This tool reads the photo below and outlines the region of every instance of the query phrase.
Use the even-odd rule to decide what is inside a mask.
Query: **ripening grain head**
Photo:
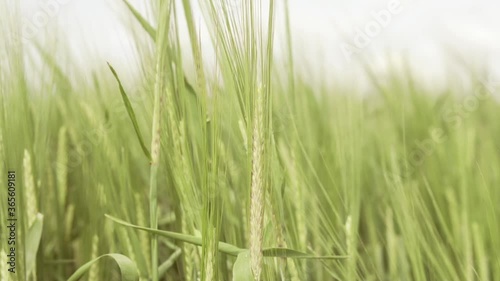
[[[28,225],[31,226],[35,219],[38,212],[37,192],[34,180],[30,153],[26,150],[24,151],[23,166],[23,182],[25,186],[25,192],[24,192],[26,203],[26,213],[27,217]]]

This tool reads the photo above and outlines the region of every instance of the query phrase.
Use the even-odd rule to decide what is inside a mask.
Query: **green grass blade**
[[[120,269],[121,275],[121,281],[135,281],[139,280],[139,276],[137,268],[134,262],[127,257],[123,255],[119,254],[105,254],[95,259],[90,261],[83,265],[69,277],[68,281],[77,281],[90,269],[92,265],[99,261],[100,259],[105,257],[109,257],[113,258],[118,265]]]
[[[158,271],[158,276],[161,278],[167,271],[167,270],[173,266],[175,262],[180,256],[182,253],[182,251],[179,247],[168,259],[159,266]]]
[[[152,25],[132,6],[127,0],[123,0],[126,5],[131,12],[140,24],[153,40],[157,39],[156,38],[156,31]]]
[[[263,256],[266,257],[278,257],[282,258],[305,259],[345,259],[349,257],[347,256],[340,256],[336,255],[326,256],[318,256],[312,255],[291,249],[285,248],[266,248],[268,249],[263,249]]]
[[[135,131],[139,141],[142,149],[146,157],[151,161],[151,155],[145,144],[144,140],[140,131],[140,130],[134,111],[126,93],[118,76],[114,68],[108,63],[108,65],[111,71],[118,83],[121,95],[129,116],[132,122]]]
[[[251,269],[250,262],[250,255],[249,251],[245,250],[245,251],[239,254],[238,255],[236,261],[233,266],[233,281],[253,281],[254,279]]]
[[[154,234],[176,240],[200,246],[202,245],[202,238],[200,237],[169,231],[155,230],[150,228],[134,225],[122,220],[106,214],[105,216],[115,222],[122,225],[136,229],[149,232],[149,233]],[[219,242],[219,251],[229,255],[236,256],[246,250],[233,245],[223,242]]]
[[[29,229],[27,234],[26,249],[25,253],[26,253],[25,261],[26,265],[26,272],[31,272],[35,268],[36,264],[36,258],[41,239],[43,227],[43,214],[38,213],[33,223]]]
[[[130,4],[128,0],[123,0],[126,5],[130,11],[134,16],[139,23],[148,34],[154,42],[155,40],[156,42],[156,30],[139,12]],[[187,80],[186,76],[184,74],[184,82],[185,86],[189,93],[190,93],[196,96],[196,92],[194,88],[191,83]]]

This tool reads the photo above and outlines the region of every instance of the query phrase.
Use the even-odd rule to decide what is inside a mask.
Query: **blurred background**
[[[363,75],[364,65],[370,65],[381,77],[388,68],[409,65],[415,76],[421,78],[421,83],[431,83],[435,88],[439,83],[449,85],[449,80],[465,69],[487,70],[497,78],[500,71],[500,38],[498,34],[500,2],[493,0],[468,1],[464,0],[353,0],[349,1],[329,0],[288,0],[295,55],[298,65],[297,70],[309,79],[325,81],[336,80],[345,81],[354,80],[362,88],[359,77]],[[137,24],[120,0],[22,0],[21,7],[24,34],[28,34],[28,41],[53,42],[56,37],[61,44],[70,45],[70,51],[90,73],[94,67],[103,67],[105,60],[122,68],[133,77],[141,51],[132,43],[131,36],[139,36],[141,29],[137,26],[137,35],[130,34],[131,29],[124,27]],[[205,48],[204,53],[206,57],[212,57],[209,36],[203,28],[203,16],[197,8],[195,14],[201,30],[200,37]],[[140,0],[131,0],[132,4],[153,22],[152,7]],[[284,47],[283,41],[284,32],[277,32],[277,58]],[[284,22],[284,1],[278,1],[278,21]],[[189,49],[187,33],[180,34]],[[231,0],[235,8],[241,0]],[[192,70],[188,58],[185,67]],[[149,39],[143,34],[144,40]]]

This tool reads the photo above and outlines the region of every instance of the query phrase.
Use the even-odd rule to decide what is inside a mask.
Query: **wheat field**
[[[150,1],[154,21],[142,14],[129,3],[116,0],[134,20],[130,40],[141,49],[140,67],[134,79],[123,78],[128,70],[102,60],[90,79],[74,67],[69,45],[52,42],[26,42],[15,3],[1,2],[0,127],[0,281],[116,280],[265,280],[388,280],[456,280],[473,281],[500,280],[500,126],[500,105],[495,96],[498,86],[488,74],[463,65],[467,77],[453,77],[444,90],[419,83],[410,70],[395,68],[384,78],[368,66],[364,68],[370,84],[368,96],[349,84],[310,81],[298,74],[288,20],[279,24],[275,16],[278,7],[287,16],[287,1],[244,1],[236,9],[231,0],[210,0],[200,2],[214,52],[215,64],[208,63],[193,15],[193,1]],[[278,33],[286,38],[285,59],[275,57],[275,38]],[[180,41],[185,26],[191,49],[182,48]],[[193,58],[192,71],[184,68],[186,55]]]

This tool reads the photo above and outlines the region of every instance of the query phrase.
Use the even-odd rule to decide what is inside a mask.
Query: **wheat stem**
[[[256,280],[259,280],[262,272],[262,250],[263,230],[264,200],[264,173],[263,165],[264,143],[264,107],[263,94],[261,88],[257,92],[255,106],[253,125],[252,148],[252,165],[251,188],[250,222],[250,249],[251,265],[252,271]]]

